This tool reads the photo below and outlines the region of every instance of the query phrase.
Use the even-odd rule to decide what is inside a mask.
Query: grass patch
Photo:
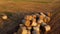
[[[40,3],[51,3],[51,1],[38,1],[26,0],[12,0],[15,2],[29,2]]]

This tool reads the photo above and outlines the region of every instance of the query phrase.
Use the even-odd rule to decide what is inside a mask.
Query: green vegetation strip
[[[18,2],[29,2],[40,3],[51,3],[51,1],[38,1],[26,0],[13,0],[11,1]]]

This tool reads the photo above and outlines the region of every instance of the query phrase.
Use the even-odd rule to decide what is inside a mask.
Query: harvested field
[[[15,13],[18,13],[19,15],[18,16],[21,18],[22,17],[25,16],[25,14],[28,14],[33,12],[33,13],[36,13],[36,12],[43,12],[46,13],[46,12],[51,12],[52,16],[51,16],[51,21],[48,23],[51,26],[51,31],[45,34],[60,34],[60,0],[50,0],[49,2],[48,0],[45,1],[45,0],[42,1],[39,1],[39,0],[33,0],[32,2],[31,0],[0,0],[0,12],[13,12],[14,13],[15,12]],[[19,15],[21,15],[19,16]],[[22,15],[24,15],[22,16]],[[12,28],[12,29],[14,29]],[[9,32],[11,32],[9,31]],[[21,17],[20,16],[21,16]]]

